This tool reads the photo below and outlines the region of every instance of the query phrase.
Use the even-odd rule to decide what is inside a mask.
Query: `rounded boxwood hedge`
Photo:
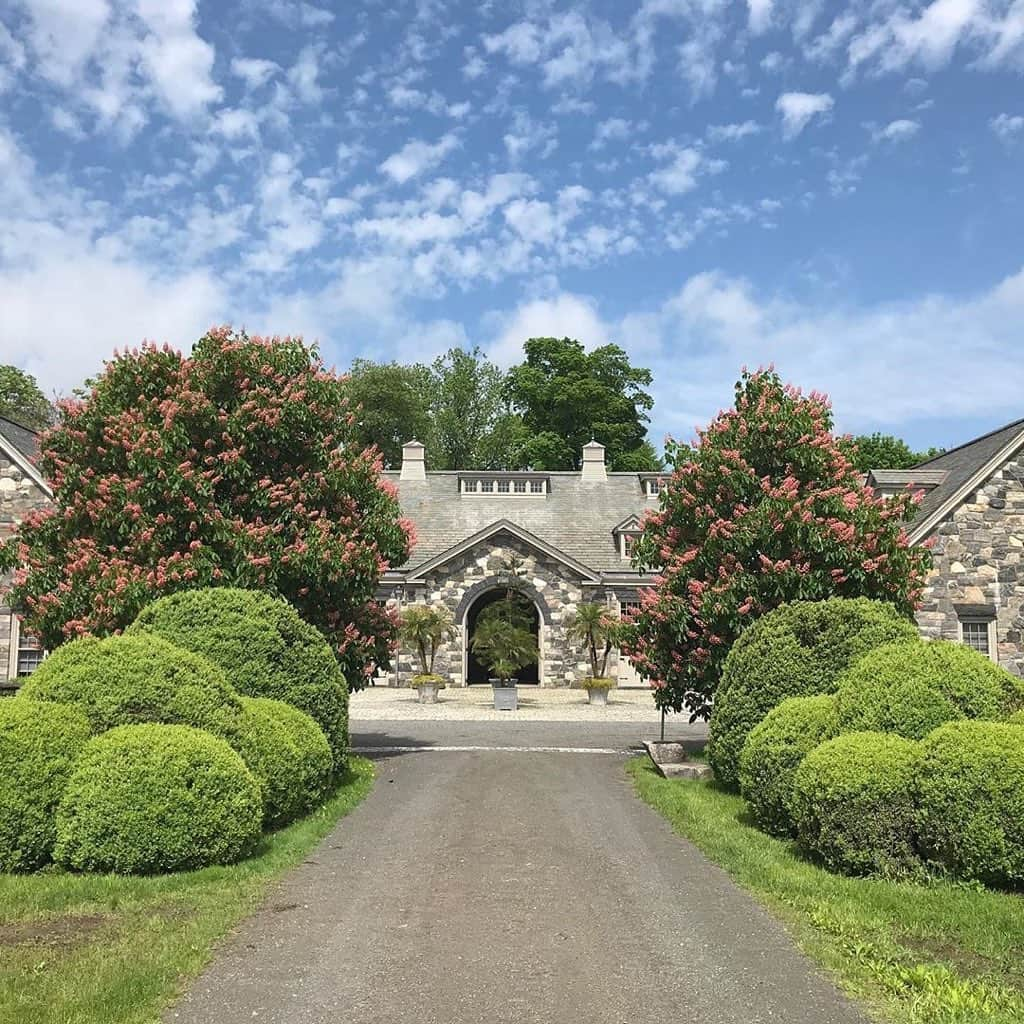
[[[911,739],[920,739],[945,722],[963,718],[990,720],[1003,719],[1024,706],[1024,683],[979,652],[960,644],[945,640],[928,641],[918,639],[885,645],[867,653],[847,669],[840,679],[836,698],[837,716],[840,731],[849,732],[866,730],[895,733]]]
[[[241,697],[244,713],[242,728],[234,746],[260,784],[263,797],[264,823],[270,826],[278,826],[292,820],[321,802],[327,790],[332,770],[332,754],[322,731],[310,717],[283,702],[267,698]]]
[[[25,681],[20,696],[26,699],[50,701],[77,706],[89,720],[93,733],[100,733],[117,726],[150,723],[190,725],[232,739],[239,729],[243,711],[238,696],[221,671],[209,661],[156,635],[111,636],[102,640],[86,636],[57,648]]]
[[[808,754],[793,775],[792,812],[799,844],[804,850],[833,870],[850,874],[893,873],[908,869],[917,862],[914,840],[915,786],[921,758],[920,744],[891,734],[860,732],[840,736],[823,743]]]
[[[741,791],[760,827],[775,835],[792,835],[794,828],[791,809],[793,775],[804,757],[822,742],[835,734],[835,702],[831,695],[788,698],[770,711],[750,733],[743,747],[740,762],[740,781]]]
[[[1024,727],[1014,724],[982,722],[952,722],[938,728],[923,740],[923,758],[918,774],[917,799],[917,831],[922,854],[956,876],[997,885],[1019,885],[1024,882]]]
[[[55,860],[67,869],[134,874],[154,874],[233,862],[248,852],[259,838],[262,815],[261,788],[238,754],[225,741],[206,732],[186,726],[150,724],[118,727],[89,741],[68,782],[57,812]]]
[[[321,727],[329,742],[337,769],[342,768],[348,743],[347,705],[348,695],[344,677],[327,641],[316,628],[306,623],[287,602],[264,593],[233,588],[209,588],[167,595],[145,607],[127,633],[154,633],[207,658],[219,666],[240,694],[282,700],[307,713]]]
[[[1024,709],[1010,716],[1008,720],[1009,723],[1024,726]]]
[[[848,599],[834,598],[822,601],[792,602],[767,613],[742,632],[727,656],[711,715],[707,755],[720,783],[734,790],[739,785],[739,758],[749,732],[774,707],[787,697],[834,693],[841,673],[862,654],[886,643],[917,636],[915,626],[900,615],[892,605],[863,598]]]
[[[74,763],[90,737],[90,725],[82,712],[72,707],[28,700],[20,697],[0,699],[0,872],[32,871],[50,861],[56,836],[55,813]]]

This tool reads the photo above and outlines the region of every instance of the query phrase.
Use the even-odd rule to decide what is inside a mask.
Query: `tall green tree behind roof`
[[[647,390],[653,381],[649,369],[632,366],[624,349],[610,343],[587,352],[575,338],[530,338],[525,344],[525,362],[509,370],[506,392],[513,408],[520,414],[527,433],[523,448],[523,462],[534,468],[552,470],[579,469],[582,447],[592,439],[604,444],[610,469],[658,469],[661,466],[647,441],[648,413],[654,402]]]
[[[53,408],[39,387],[35,377],[12,365],[0,365],[0,416],[13,421],[22,426],[36,430],[40,430],[51,424],[53,417]]]

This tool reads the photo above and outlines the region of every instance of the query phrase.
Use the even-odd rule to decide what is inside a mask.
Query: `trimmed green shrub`
[[[1024,709],[1010,716],[1008,720],[1009,723],[1024,726]]]
[[[30,871],[50,861],[56,836],[55,821],[56,808],[76,759],[90,737],[89,723],[83,714],[75,708],[27,700],[20,697],[0,699],[0,872]]]
[[[895,735],[865,732],[843,735],[827,741],[810,752],[794,773],[791,808],[800,846],[831,869],[850,874],[897,873],[916,864],[914,841],[914,791],[921,753],[919,744]]]
[[[839,676],[854,661],[869,650],[895,640],[916,637],[916,628],[890,605],[862,598],[850,599],[834,598],[818,602],[795,602],[779,606],[756,621],[741,634],[727,656],[711,714],[707,756],[721,785],[738,789],[740,756],[749,731],[774,707],[787,697],[835,693]]]
[[[960,719],[1000,720],[1024,706],[1024,683],[979,652],[960,644],[944,640],[928,641],[918,639],[890,644],[868,652],[842,674],[837,693],[837,715],[840,731],[849,732],[866,730],[895,733],[911,739],[920,739],[945,722]]]
[[[152,724],[118,727],[89,741],[67,785],[57,813],[57,838],[54,859],[68,869],[133,874],[149,874],[184,870],[236,861],[250,850],[259,837],[262,812],[260,786],[237,753],[226,742],[206,732],[185,726]]]
[[[270,826],[278,826],[292,820],[321,802],[326,793],[332,770],[332,754],[322,731],[309,716],[285,703],[268,698],[241,697],[244,710],[243,726],[234,746],[260,784],[263,797],[264,823]]]
[[[792,797],[792,780],[797,767],[808,753],[836,733],[834,697],[826,695],[788,698],[768,713],[749,734],[743,748],[740,761],[740,779],[741,791],[760,827],[773,834],[785,836],[793,833],[794,827],[790,806]]]
[[[150,723],[179,724],[201,728],[230,739],[236,735],[243,714],[239,699],[222,672],[206,659],[154,635],[124,635],[99,640],[87,636],[59,647],[27,678],[20,695],[27,699],[50,701],[77,706],[89,720],[93,733],[100,733],[117,726]]]
[[[1024,882],[1024,729],[1020,725],[984,722],[953,722],[940,727],[925,738],[917,788],[917,830],[922,854],[957,877],[975,879],[994,885],[1019,885]]]
[[[220,667],[240,694],[282,700],[307,713],[321,728],[329,741],[338,771],[343,765],[348,743],[348,694],[346,684],[333,652],[321,632],[303,621],[289,603],[264,593],[232,588],[212,588],[168,594],[145,607],[127,633],[151,632],[208,658]]]

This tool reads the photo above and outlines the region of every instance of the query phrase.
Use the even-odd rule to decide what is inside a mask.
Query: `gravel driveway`
[[[431,741],[421,723],[417,742],[434,742],[434,750],[379,754],[379,778],[373,793],[274,891],[263,908],[243,925],[167,1020],[203,1024],[481,1024],[642,1024],[665,1020],[715,1024],[865,1024],[864,1018],[797,952],[780,925],[635,797],[623,769],[624,754],[437,750],[451,738],[439,727]],[[541,724],[518,731],[525,747],[540,734],[571,748],[581,730]],[[379,723],[356,740],[374,736],[381,747],[408,747],[402,727]],[[483,726],[466,726],[479,739]]]

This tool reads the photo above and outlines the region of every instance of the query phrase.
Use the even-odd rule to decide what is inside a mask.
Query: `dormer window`
[[[661,493],[662,485],[662,477],[658,474],[644,474],[639,478],[645,495],[648,499],[657,499]]]
[[[518,472],[498,472],[476,471],[459,474],[459,492],[464,495],[497,495],[511,497],[545,497],[549,491],[548,477],[544,475]]]
[[[632,515],[617,525],[613,531],[620,557],[627,562],[631,560],[638,540],[642,531],[639,517]]]
[[[625,559],[631,560],[639,537],[639,533],[624,533],[620,535],[620,549],[621,557]]]

